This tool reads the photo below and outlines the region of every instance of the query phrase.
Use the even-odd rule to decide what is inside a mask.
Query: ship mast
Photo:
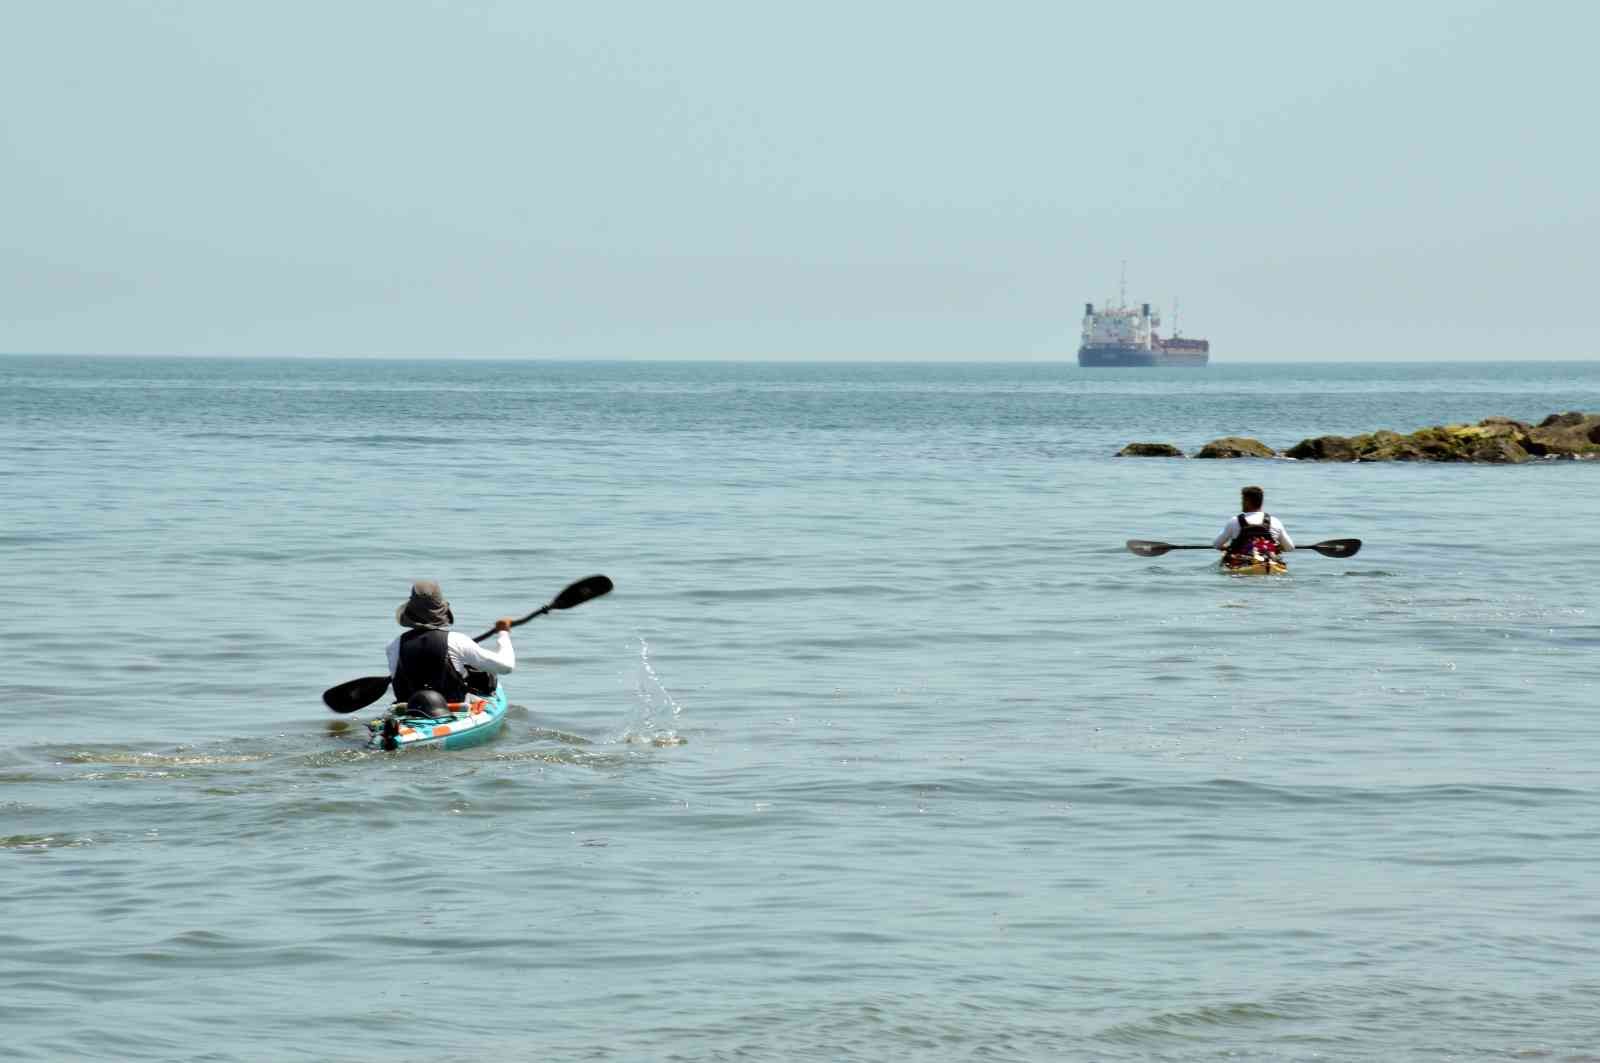
[[[1119,293],[1119,308],[1126,307],[1126,260],[1123,260],[1121,264],[1120,284]]]

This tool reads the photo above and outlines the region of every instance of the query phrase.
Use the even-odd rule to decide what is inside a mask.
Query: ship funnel
[[[1142,306],[1142,317],[1149,318],[1151,314],[1150,304],[1144,303]]]
[[[1085,316],[1092,316],[1094,312],[1093,303],[1085,303]]]

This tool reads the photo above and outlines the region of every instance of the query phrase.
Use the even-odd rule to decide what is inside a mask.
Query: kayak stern
[[[1282,575],[1287,573],[1288,569],[1286,564],[1278,558],[1255,554],[1250,556],[1230,555],[1224,558],[1220,565],[1221,572],[1231,575]]]
[[[396,702],[385,716],[367,722],[371,737],[367,747],[378,749],[400,749],[426,746],[451,750],[467,748],[489,741],[502,730],[508,705],[503,687],[498,687],[488,698],[470,694],[466,701],[450,704],[450,715],[437,718],[409,716],[405,714],[405,704]]]

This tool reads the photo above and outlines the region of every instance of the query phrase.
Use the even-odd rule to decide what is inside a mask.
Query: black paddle
[[[1127,540],[1126,545],[1127,549],[1136,554],[1146,557],[1156,557],[1173,550],[1216,550],[1212,545],[1177,545],[1159,542],[1139,540]],[[1306,546],[1297,546],[1296,550],[1309,549],[1330,557],[1347,558],[1355,555],[1361,549],[1362,539],[1333,539]]]
[[[345,682],[325,691],[322,697],[328,708],[336,713],[345,714],[364,708],[382,697],[389,687],[391,676],[368,676]],[[553,610],[569,609],[610,592],[613,588],[612,580],[603,575],[595,575],[578,581],[565,588],[548,604],[512,622],[512,626],[518,626]],[[479,642],[492,636],[496,629],[492,628],[473,639]]]

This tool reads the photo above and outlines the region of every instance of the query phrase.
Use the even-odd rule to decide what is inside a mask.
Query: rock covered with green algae
[[[1537,426],[1528,431],[1529,441],[1523,445],[1537,456],[1600,455],[1600,414],[1589,414],[1573,411],[1549,416]]]
[[[1569,412],[1550,415],[1536,427],[1504,417],[1490,417],[1474,425],[1447,425],[1424,428],[1406,435],[1386,430],[1352,437],[1324,436],[1306,439],[1284,453],[1289,458],[1322,461],[1415,461],[1517,464],[1535,458],[1600,459],[1600,414]]]
[[[1174,445],[1166,443],[1155,443],[1135,442],[1127,445],[1118,452],[1116,456],[1151,457],[1172,457],[1181,458],[1185,456],[1183,452]]]
[[[1254,438],[1229,436],[1217,439],[1205,444],[1195,456],[1198,459],[1229,459],[1245,457],[1266,458],[1274,458],[1279,456],[1277,452]]]

